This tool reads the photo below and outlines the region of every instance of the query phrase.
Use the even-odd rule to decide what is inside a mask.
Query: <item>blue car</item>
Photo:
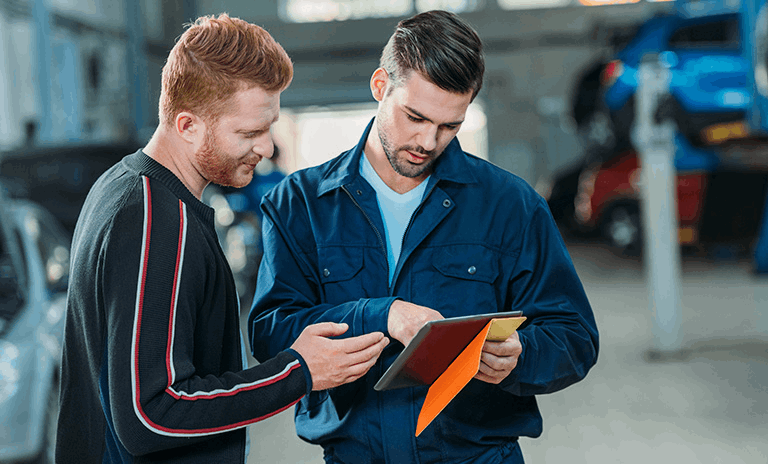
[[[19,462],[41,464],[53,463],[56,420],[58,409],[58,372],[60,363],[69,268],[69,237],[52,215],[38,205],[26,200],[9,198],[0,183],[0,462]]]
[[[741,15],[737,13],[714,14],[701,17],[691,17],[680,13],[654,17],[643,24],[634,38],[603,67],[600,79],[601,87],[597,109],[604,114],[602,121],[610,137],[604,138],[603,148],[614,151],[626,148],[629,144],[630,132],[635,116],[635,95],[638,85],[638,68],[643,57],[649,53],[658,54],[661,62],[671,70],[670,95],[662,106],[664,112],[676,122],[679,130],[694,146],[715,145],[748,135],[744,121],[752,100],[747,84],[747,77],[750,67],[743,54]]]

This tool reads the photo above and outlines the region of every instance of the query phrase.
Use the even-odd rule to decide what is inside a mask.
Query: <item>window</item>
[[[412,12],[413,7],[412,0],[393,0],[386,2],[371,0],[281,0],[279,6],[279,15],[284,21],[297,23],[339,21],[368,18],[404,16]]]
[[[5,239],[0,232],[0,333],[2,333],[8,319],[11,319],[16,312],[18,306],[17,302],[19,290],[16,268],[14,261],[14,257],[6,247]]]
[[[11,240],[7,241],[0,233],[0,239],[4,241],[4,246],[0,253],[0,334],[4,330],[10,320],[12,321],[25,302],[27,294],[27,264],[23,255],[23,240],[18,231],[14,227]]]
[[[27,288],[29,279],[27,258],[24,252],[24,242],[20,232],[17,228],[14,227],[13,232],[13,238],[16,244],[18,251],[18,258],[15,263],[16,267],[16,276],[18,280],[20,290],[26,295]]]
[[[416,12],[423,12],[437,9],[449,11],[456,13],[461,13],[479,10],[485,2],[482,0],[415,0]]]
[[[279,6],[279,15],[284,21],[300,23],[307,22],[321,22],[383,17],[409,16],[415,12],[421,12],[439,9],[460,13],[479,10],[487,0],[392,0],[385,2],[374,0],[281,0]]]
[[[370,119],[375,116],[377,105],[373,103],[354,105],[343,105],[331,107],[313,107],[289,111],[283,110],[280,119],[275,125],[273,132],[276,144],[281,148],[281,162],[286,163],[281,167],[288,173],[296,170],[318,165],[333,158],[356,145]]]
[[[669,41],[670,47],[679,49],[690,48],[726,48],[733,49],[738,48],[740,43],[739,22],[737,18],[729,18],[729,19],[712,22],[700,23],[682,27],[674,32]]]
[[[51,219],[42,214],[29,214],[26,219],[25,227],[27,232],[33,239],[37,247],[45,272],[47,289],[51,292],[65,291],[68,280],[69,268],[69,244],[64,234]]]
[[[568,6],[574,2],[571,0],[498,0],[498,3],[501,8],[507,10],[517,10],[538,9],[562,7]]]
[[[586,6],[600,6],[617,5],[637,3],[641,0],[579,0],[579,3]]]
[[[286,173],[323,163],[354,147],[358,142],[369,121],[376,115],[377,103],[358,104],[335,107],[316,107],[299,110],[283,110],[280,118],[273,129],[274,142],[281,148],[280,166]],[[463,150],[484,159],[488,158],[487,135],[487,121],[485,113],[478,99],[468,107],[465,120],[458,134],[458,138]]]

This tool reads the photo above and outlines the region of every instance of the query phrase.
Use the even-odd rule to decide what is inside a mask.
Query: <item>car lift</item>
[[[659,103],[668,93],[671,73],[663,58],[656,54],[648,54],[640,64],[635,123],[631,135],[633,143],[638,151],[642,175],[641,188],[641,211],[644,236],[645,261],[649,294],[649,305],[654,317],[655,348],[648,354],[652,360],[677,354],[682,349],[681,332],[681,262],[678,229],[676,187],[676,176],[674,164],[675,146],[674,140],[675,124],[670,119],[659,120]]]

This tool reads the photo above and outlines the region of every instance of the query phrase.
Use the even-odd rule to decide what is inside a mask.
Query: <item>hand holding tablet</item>
[[[373,388],[377,391],[423,385],[431,385],[418,419],[416,436],[422,431],[478,372],[483,346],[486,340],[501,341],[510,336],[525,320],[520,311],[514,312],[494,313],[430,321],[423,326]]]

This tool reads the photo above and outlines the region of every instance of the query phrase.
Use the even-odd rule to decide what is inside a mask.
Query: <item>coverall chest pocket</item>
[[[431,264],[415,275],[415,293],[420,295],[421,304],[436,309],[445,317],[451,317],[494,312],[499,311],[495,285],[499,277],[499,257],[497,253],[480,245],[454,245],[435,249]]]
[[[323,290],[323,303],[338,304],[345,302],[357,300],[365,295],[361,274],[364,262],[362,250],[354,247],[333,247],[318,248],[318,268],[321,286]]]

